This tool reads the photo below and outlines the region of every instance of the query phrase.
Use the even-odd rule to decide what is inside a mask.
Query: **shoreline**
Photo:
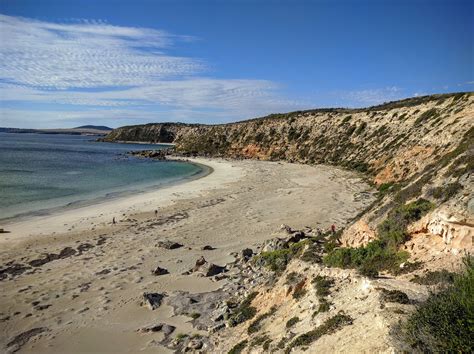
[[[216,162],[210,162],[203,159],[194,159],[173,157],[173,161],[182,161],[199,166],[202,171],[179,180],[152,186],[139,191],[133,190],[124,191],[125,195],[109,196],[88,201],[83,204],[71,206],[70,205],[48,209],[45,213],[41,210],[25,216],[21,216],[0,220],[2,227],[8,232],[1,234],[0,244],[4,244],[18,241],[38,235],[49,233],[55,234],[74,230],[79,231],[90,227],[91,222],[80,228],[79,224],[84,224],[84,220],[93,220],[94,224],[103,227],[111,223],[113,217],[123,216],[125,209],[129,212],[131,207],[135,213],[153,212],[157,208],[169,205],[180,199],[172,196],[183,193],[192,194],[191,188],[196,188],[196,193],[204,191],[202,187],[208,183],[193,183],[210,176],[216,171]],[[158,200],[153,206],[149,205],[154,200]],[[30,234],[28,230],[36,230]],[[161,193],[164,198],[159,198]]]
[[[9,225],[21,222],[27,221],[31,218],[53,216],[65,210],[72,210],[84,207],[89,207],[94,205],[103,203],[108,201],[112,201],[128,197],[135,194],[142,194],[152,192],[160,189],[167,188],[183,183],[187,183],[191,181],[205,177],[213,172],[212,167],[199,163],[178,159],[170,159],[170,161],[186,162],[193,165],[198,166],[201,170],[188,176],[175,180],[162,182],[158,184],[154,184],[157,182],[151,182],[126,189],[120,188],[116,190],[112,190],[101,196],[90,198],[78,199],[65,204],[47,208],[39,209],[32,211],[21,213],[4,218],[0,218],[0,226],[8,228]]]

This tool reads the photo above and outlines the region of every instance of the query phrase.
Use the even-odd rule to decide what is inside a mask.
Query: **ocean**
[[[159,161],[126,156],[127,151],[165,148],[163,145],[125,144],[96,142],[97,136],[54,135],[46,134],[22,134],[0,133],[0,221],[21,216],[46,214],[57,208],[70,208],[96,202],[106,198],[113,198],[157,188],[189,179],[203,172],[201,167],[192,163],[172,161]]]

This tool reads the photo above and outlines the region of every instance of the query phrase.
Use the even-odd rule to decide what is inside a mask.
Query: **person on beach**
[[[155,210],[154,213],[155,213],[155,217],[157,217],[158,213],[158,210]]]
[[[113,216],[112,224],[116,224],[115,216],[114,218]]]
[[[335,234],[336,232],[336,227],[333,223],[331,226],[331,230],[332,234]]]

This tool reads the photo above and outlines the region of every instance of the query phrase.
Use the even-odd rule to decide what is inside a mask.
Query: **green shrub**
[[[291,254],[290,249],[282,249],[278,250],[266,252],[263,252],[255,258],[257,262],[259,259],[263,260],[265,266],[271,270],[278,273],[282,273],[286,269],[287,265],[291,259]]]
[[[317,295],[321,297],[322,297],[326,296],[330,294],[330,289],[334,284],[334,280],[331,278],[323,276],[318,275],[312,280],[312,284],[313,284],[316,290]]]
[[[234,312],[229,319],[229,326],[233,327],[250,319],[254,317],[257,311],[254,307],[250,306],[253,299],[259,294],[256,292],[251,292],[247,297],[237,308]]]
[[[419,284],[424,285],[434,285],[442,283],[449,284],[454,282],[455,277],[456,273],[450,272],[444,269],[440,271],[430,271],[422,276],[416,276],[409,281]]]
[[[429,120],[433,118],[435,118],[439,116],[439,113],[437,109],[435,108],[433,108],[428,110],[423,113],[415,120],[414,125],[416,126],[420,125],[424,122]]]
[[[348,122],[350,119],[351,121],[352,115],[350,115],[346,116],[342,121],[342,124],[344,124]]]
[[[363,122],[359,125],[355,131],[355,134],[358,135],[364,131],[367,126],[367,124],[365,121]]]
[[[302,287],[296,288],[292,295],[293,298],[297,300],[301,299],[307,292],[307,290]]]
[[[381,298],[383,302],[392,302],[404,304],[408,304],[411,302],[410,301],[406,293],[403,292],[398,290],[389,290],[381,288],[382,291]]]
[[[249,326],[247,330],[248,334],[251,334],[259,331],[261,327],[261,322],[272,315],[276,312],[276,307],[272,307],[269,312],[263,314],[258,316]]]
[[[465,273],[455,277],[453,284],[439,293],[430,295],[427,301],[418,307],[416,311],[408,320],[403,328],[404,338],[409,345],[415,350],[422,352],[447,353],[470,353],[474,352],[474,343],[473,339],[474,327],[474,261],[472,256],[467,256],[464,260],[466,267]]]
[[[435,188],[431,191],[431,195],[435,198],[444,202],[448,200],[455,195],[459,190],[463,188],[463,187],[460,183],[456,182]]]
[[[293,317],[287,321],[286,324],[286,328],[290,328],[294,326],[296,323],[300,321],[298,317]]]
[[[244,350],[247,345],[248,341],[247,340],[243,340],[235,345],[228,353],[229,354],[239,354]]]
[[[352,324],[352,317],[345,315],[342,312],[328,319],[320,326],[295,338],[288,346],[284,352],[289,354],[294,347],[307,346],[320,338],[324,335],[333,333],[344,326]]]

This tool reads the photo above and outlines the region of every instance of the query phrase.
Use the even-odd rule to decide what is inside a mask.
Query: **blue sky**
[[[85,124],[116,126],[165,121],[212,123],[228,122],[272,113],[319,107],[362,107],[411,96],[445,92],[474,91],[474,27],[473,2],[456,0],[420,0],[244,1],[137,1],[112,0],[100,1],[0,0],[0,126],[31,127],[69,127]]]

